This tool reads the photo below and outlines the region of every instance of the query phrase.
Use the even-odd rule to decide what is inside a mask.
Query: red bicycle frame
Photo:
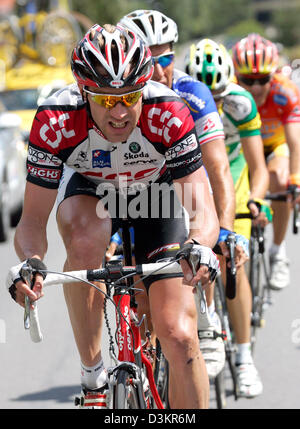
[[[158,409],[162,409],[164,408],[156,387],[153,374],[152,366],[149,360],[145,355],[143,351],[140,329],[136,322],[138,320],[136,308],[131,305],[131,296],[129,292],[123,294],[115,293],[113,297],[116,307],[120,310],[116,312],[117,335],[118,353],[118,359],[121,363],[125,361],[135,363],[140,367],[144,364],[146,370],[146,374],[149,382],[149,386],[154,400]],[[119,311],[123,316],[120,316]]]

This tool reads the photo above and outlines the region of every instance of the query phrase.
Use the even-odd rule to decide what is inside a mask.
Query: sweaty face
[[[91,114],[94,121],[107,140],[113,143],[121,142],[127,140],[129,136],[135,127],[141,114],[142,108],[142,95],[137,102],[130,106],[127,106],[120,101],[110,108],[104,107],[93,100],[94,97],[88,93],[84,93],[89,102]],[[116,96],[122,96],[120,95],[139,89],[134,87],[126,87],[117,89],[88,87],[87,89],[93,93],[102,94],[108,94]]]
[[[154,68],[154,72],[152,78],[153,80],[161,83],[165,85],[170,88],[172,87],[172,83],[174,64],[174,59],[168,66],[164,67],[159,64],[158,61],[155,61]],[[157,57],[163,55],[168,55],[168,53],[172,52],[171,49],[169,42],[168,44],[150,46],[151,53],[153,57]]]

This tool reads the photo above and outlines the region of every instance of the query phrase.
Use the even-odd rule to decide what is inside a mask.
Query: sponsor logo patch
[[[111,168],[111,158],[110,151],[98,150],[93,150],[92,153],[92,164],[93,168],[103,168],[107,167]]]
[[[171,243],[158,248],[154,250],[147,255],[148,260],[149,259],[158,254],[162,253],[162,252],[179,250],[180,248],[180,244],[178,243]]]
[[[32,176],[36,176],[37,177],[42,178],[48,181],[56,181],[60,178],[61,174],[61,171],[56,169],[39,168],[34,166],[28,165],[28,171]]]

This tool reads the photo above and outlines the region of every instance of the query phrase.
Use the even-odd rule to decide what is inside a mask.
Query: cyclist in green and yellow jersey
[[[245,213],[250,211],[257,222],[264,226],[269,222],[265,212],[268,206],[262,201],[268,188],[269,179],[264,157],[262,140],[260,133],[261,122],[254,99],[249,92],[233,82],[234,78],[234,68],[229,54],[224,46],[209,39],[203,39],[196,45],[192,45],[186,58],[186,71],[195,78],[203,82],[210,88],[222,119],[225,133],[225,142],[236,193],[236,212]],[[235,299],[228,301],[228,306],[237,344],[236,362],[238,391],[240,396],[251,397],[258,395],[263,391],[262,383],[253,362],[250,344],[251,308],[251,291],[244,265],[237,271],[237,294]],[[234,231],[250,239],[251,231],[251,220],[235,220]]]

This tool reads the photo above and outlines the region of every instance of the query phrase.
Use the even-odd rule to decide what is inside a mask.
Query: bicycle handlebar
[[[298,191],[296,190],[287,190],[287,191],[269,194],[267,194],[264,198],[264,199],[272,201],[287,202],[287,201],[290,195],[294,200],[297,195],[298,195]],[[293,209],[293,223],[292,227],[294,235],[295,234],[297,234],[300,227],[300,206],[297,202],[295,205]],[[236,214],[235,219],[254,219],[251,213],[240,213]]]
[[[130,267],[130,266],[113,265],[105,268],[90,270],[82,270],[59,273],[46,271],[47,275],[43,283],[44,287],[49,286],[77,282],[88,282],[111,279],[112,280],[117,280],[124,276],[137,274],[142,276],[160,274],[181,274],[183,277],[181,266],[177,261],[171,262],[166,262],[159,262],[146,264],[142,264]],[[29,299],[26,295],[25,300],[24,323],[25,329],[29,330],[31,339],[35,343],[42,341],[43,337],[41,330],[39,321],[37,303],[35,302],[31,303]],[[22,274],[28,281],[28,277],[26,274],[26,269]],[[33,305],[33,310],[30,306]]]

